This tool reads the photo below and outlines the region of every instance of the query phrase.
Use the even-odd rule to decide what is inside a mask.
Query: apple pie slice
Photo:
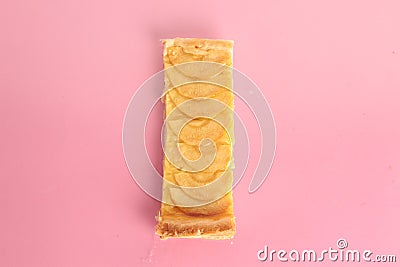
[[[233,179],[233,119],[234,95],[232,91],[232,58],[233,42],[225,40],[195,39],[188,38],[163,39],[164,50],[165,88],[163,99],[165,106],[164,140],[163,144],[165,153],[163,175],[163,199],[157,219],[156,233],[163,239],[176,237],[181,238],[193,238],[226,239],[233,238],[235,231],[235,221],[233,209],[232,187]]]

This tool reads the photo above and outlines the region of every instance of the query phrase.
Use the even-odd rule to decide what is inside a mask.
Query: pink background
[[[369,249],[378,254],[396,254],[400,262],[400,179],[400,21],[398,1],[323,1],[317,0],[240,2],[194,1],[130,1],[48,0],[26,1],[16,0],[0,2],[0,266],[113,266],[170,265],[175,266],[256,265],[309,266],[313,264],[269,262],[259,262],[255,253],[266,245],[273,249],[311,249],[320,250],[335,247],[337,238],[346,238],[350,249]],[[277,150],[274,165],[266,182],[255,194],[249,195],[247,189],[251,176],[245,177],[234,191],[238,231],[234,241],[180,240],[159,241],[154,235],[155,215],[160,205],[141,191],[130,176],[124,161],[121,142],[122,123],[125,110],[132,95],[145,79],[162,68],[160,39],[177,36],[235,39],[235,67],[248,75],[260,86],[269,102],[275,117],[277,129]],[[350,266],[354,264],[325,261],[330,266]],[[252,156],[250,164],[254,165],[256,157]]]

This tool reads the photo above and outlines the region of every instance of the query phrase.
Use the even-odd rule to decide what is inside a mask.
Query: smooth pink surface
[[[256,252],[266,245],[274,249],[309,249],[322,250],[335,245],[338,238],[346,238],[350,249],[371,249],[374,253],[395,254],[400,262],[400,161],[400,3],[395,1],[247,1],[243,2],[191,1],[69,1],[49,0],[23,1],[17,0],[0,2],[0,266],[120,266],[163,265],[180,266],[277,265],[310,266],[310,263],[258,262]],[[246,190],[251,177],[245,177],[234,191],[238,233],[233,241],[181,240],[160,241],[154,235],[155,215],[160,205],[141,191],[130,176],[123,158],[121,138],[123,116],[130,98],[143,81],[162,67],[160,38],[187,37],[225,38],[235,40],[235,67],[250,76],[262,89],[271,106],[277,124],[277,147],[275,163],[267,180],[255,194],[249,195]],[[361,266],[350,263],[325,261],[332,266]],[[256,158],[252,156],[250,164],[254,165]]]

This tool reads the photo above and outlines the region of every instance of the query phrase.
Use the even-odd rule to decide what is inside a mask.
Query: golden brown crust
[[[226,239],[233,237],[236,230],[233,209],[233,199],[231,190],[220,198],[204,205],[189,207],[181,207],[165,203],[162,203],[157,219],[156,234],[163,239],[176,237],[187,238]],[[183,155],[188,159],[193,160],[198,157],[198,141],[206,137],[213,139],[217,145],[216,159],[210,167],[198,173],[190,173],[176,169],[166,158],[164,162],[164,179],[179,186],[199,186],[210,183],[227,170],[226,180],[220,180],[231,188],[232,184],[231,158],[232,152],[232,141],[227,133],[221,130],[215,122],[204,119],[196,119],[187,124],[180,133],[179,140]],[[190,38],[163,39],[164,49],[164,67],[166,68],[183,63],[198,61],[214,62],[231,67],[233,41]],[[223,102],[233,109],[233,93],[227,88],[202,84],[190,84],[165,93],[166,116],[178,105],[194,97],[210,97]],[[164,187],[163,199],[167,195]],[[231,76],[227,74],[226,79],[230,80]],[[229,127],[233,129],[233,124]]]
[[[156,227],[156,232],[160,237],[161,239],[174,238],[178,237],[181,238],[196,238],[219,239],[229,239],[233,237],[235,233],[235,221],[233,216],[227,216],[217,219],[206,217],[200,217],[198,218],[194,217],[186,218],[166,217],[161,220],[161,216],[157,216],[158,223]]]

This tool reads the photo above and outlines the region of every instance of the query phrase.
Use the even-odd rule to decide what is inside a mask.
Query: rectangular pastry
[[[181,238],[193,238],[226,239],[233,238],[236,230],[233,208],[232,188],[233,178],[233,119],[234,95],[232,91],[232,58],[233,42],[225,40],[195,39],[188,38],[163,39],[164,51],[164,65],[165,87],[163,98],[165,105],[164,139],[163,143],[165,156],[163,170],[163,199],[157,219],[156,234],[163,239],[176,237]]]

